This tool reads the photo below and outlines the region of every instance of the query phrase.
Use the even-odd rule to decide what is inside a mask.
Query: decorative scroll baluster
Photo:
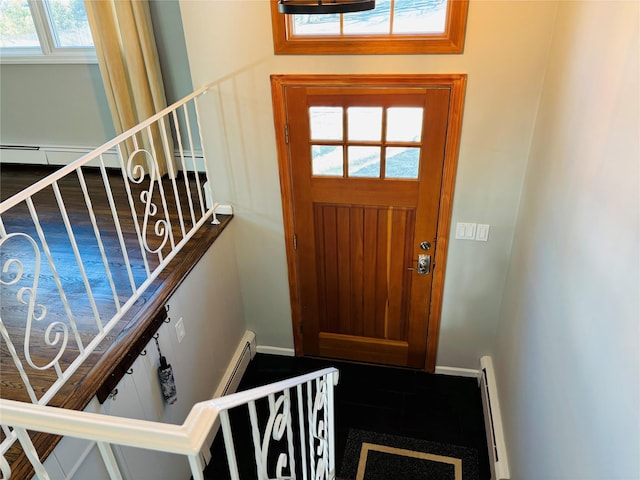
[[[135,229],[147,277],[150,277],[150,270],[147,258],[143,239],[136,211],[135,205],[127,171],[127,163],[124,159],[122,151],[122,145],[118,143],[117,147],[118,155],[120,159],[121,171],[125,187]]]
[[[76,240],[60,190],[57,181],[52,184],[52,186],[54,193],[65,227],[76,260],[92,311],[94,315],[95,321],[100,332],[103,328],[102,323],[92,290]],[[89,211],[91,215],[94,215],[89,203]]]
[[[179,221],[179,224],[181,229],[182,237],[186,235],[181,203],[176,181],[177,172],[174,171],[173,152],[169,145],[166,131],[167,127],[163,116],[160,120],[161,128],[160,128],[165,156],[168,159],[172,159],[168,163],[170,167],[170,181],[172,185]]]
[[[109,203],[120,246],[132,291],[133,293],[137,289],[130,262],[126,245],[124,239],[122,230],[120,220],[117,214],[117,210],[107,173],[105,167],[103,156],[100,154],[100,169],[103,182]],[[119,308],[119,300],[118,302],[118,310]]]
[[[44,305],[36,303],[36,298],[40,273],[40,251],[34,240],[28,235],[21,233],[14,233],[0,239],[0,246],[15,238],[27,240],[33,251],[35,265],[31,287],[21,287],[16,294],[17,300],[21,303],[27,305],[27,317],[25,323],[25,333],[23,349],[27,364],[35,369],[45,370],[53,366],[58,376],[62,377],[62,371],[58,362],[66,347],[68,339],[68,326],[61,322],[52,322],[45,331],[45,342],[51,346],[60,345],[59,351],[49,363],[43,366],[37,366],[30,357],[30,338],[33,321],[42,321],[46,316],[47,311]],[[6,275],[11,269],[13,265],[17,270],[11,280],[0,279],[0,284],[6,286],[15,285],[23,278],[23,264],[17,259],[11,258],[4,263],[2,270]],[[2,323],[2,335],[6,338],[8,346],[11,350],[13,345],[5,328]],[[53,265],[51,266],[62,296],[64,294]],[[52,339],[51,335],[55,328],[61,329]],[[48,248],[43,241],[43,246],[48,253]],[[45,239],[40,228],[41,240]],[[76,327],[75,334],[79,337]],[[63,337],[60,343],[60,333]],[[21,361],[17,366],[22,367]],[[40,311],[36,314],[36,307]],[[62,297],[64,302],[67,297]],[[38,222],[37,217],[33,220]],[[75,328],[75,323],[71,324]],[[82,343],[78,343],[82,348]],[[24,372],[20,372],[22,377]]]
[[[327,429],[333,427],[328,422],[327,413],[325,408],[326,398],[326,377],[316,379],[315,383],[316,388],[313,397],[313,402],[311,393],[313,390],[309,383],[308,406],[309,428],[309,435],[312,479],[317,480],[323,478],[329,478],[329,471],[328,458],[329,448],[327,434]],[[318,419],[321,414],[322,418]]]
[[[38,403],[37,397],[24,368],[23,364],[11,339],[8,332],[0,318],[0,334],[4,340],[20,376],[23,381],[30,399],[31,399],[32,403]]]
[[[0,455],[0,473],[2,473],[2,479],[6,479],[10,478],[11,473],[11,469],[4,455]]]
[[[158,159],[155,144],[152,137],[151,126],[147,126],[147,132],[148,138],[151,145],[151,149],[152,163],[155,168],[157,182],[163,208],[165,218],[163,228],[167,230],[161,234],[159,228],[158,230],[159,221],[156,222],[155,233],[159,236],[164,234],[168,236],[172,249],[175,249],[175,244],[167,203],[161,176],[159,172]],[[151,201],[151,192],[149,195],[149,201]]]
[[[84,346],[66,295],[57,272],[53,258],[40,223],[31,196],[25,200],[27,205],[46,256],[62,301],[68,319],[81,355],[84,351]],[[54,340],[50,341],[50,333],[55,325],[62,328],[64,337],[63,347],[56,357],[55,362],[52,362],[45,367],[39,368],[32,364],[28,351],[28,335],[30,334],[31,318],[28,318],[25,339],[25,355],[29,364],[34,368],[41,369],[48,368],[53,363],[59,378],[62,374],[57,359],[61,356],[62,352],[66,346],[68,332],[66,325],[60,322],[54,322],[46,329],[46,340],[49,345],[56,345],[59,340],[59,333],[56,334]],[[31,241],[35,252],[37,252],[37,263],[39,266],[40,258],[39,249],[30,237],[23,235]],[[37,292],[37,278],[35,278],[33,289],[31,293],[34,299]],[[37,320],[41,320],[46,314],[46,309],[43,309],[42,314]],[[33,311],[30,304],[30,312],[32,315]]]

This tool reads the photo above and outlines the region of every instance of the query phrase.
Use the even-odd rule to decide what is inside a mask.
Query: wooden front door
[[[417,82],[415,78],[356,77],[350,81],[342,77],[314,78],[300,84],[290,77],[274,77],[274,102],[278,129],[278,114],[284,121],[284,145],[280,145],[280,167],[287,236],[292,238],[288,252],[297,353],[429,369],[427,358],[427,345],[437,345],[437,320],[433,318],[432,293],[435,272],[444,267],[439,250],[444,248],[439,224],[442,220],[443,177],[451,118],[453,87],[449,84]],[[445,221],[448,232],[450,209],[448,204]],[[440,303],[443,271],[438,285]]]

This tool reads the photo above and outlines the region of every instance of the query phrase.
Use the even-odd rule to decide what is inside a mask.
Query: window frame
[[[98,63],[95,47],[56,47],[55,38],[47,4],[48,0],[27,0],[40,47],[0,47],[0,64],[83,64]]]
[[[278,10],[278,0],[270,0],[274,50],[274,54],[454,54],[463,52],[469,0],[448,0],[447,15],[445,32],[438,34],[429,34],[413,35],[409,34],[367,35],[354,35],[292,36],[290,15],[281,14]]]

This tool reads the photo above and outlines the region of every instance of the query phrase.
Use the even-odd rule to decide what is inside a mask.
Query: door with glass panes
[[[300,354],[424,368],[428,342],[431,292],[438,245],[437,236],[451,93],[449,86],[377,85],[318,85],[285,86],[282,107],[285,120],[286,165],[281,165],[281,180],[290,186],[290,213],[293,241],[288,267],[295,269],[292,300],[302,345],[295,345]]]

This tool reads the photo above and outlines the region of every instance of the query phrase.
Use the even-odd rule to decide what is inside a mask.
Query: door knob
[[[425,275],[430,273],[431,260],[431,256],[427,254],[418,254],[417,268],[409,268],[409,270],[415,270],[418,274]]]

